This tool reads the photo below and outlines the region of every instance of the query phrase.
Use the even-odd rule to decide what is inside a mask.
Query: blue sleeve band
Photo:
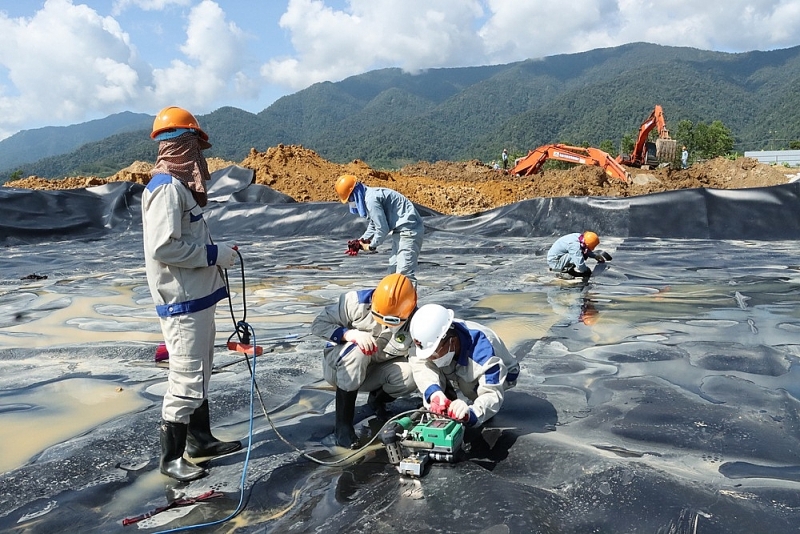
[[[435,384],[428,387],[423,394],[426,401],[430,403],[430,398],[436,391],[442,392],[442,391],[441,387],[437,384]]]
[[[330,337],[330,340],[336,343],[341,343],[345,342],[343,337],[348,328],[341,327],[336,329]]]
[[[484,375],[487,384],[496,385],[500,383],[500,368],[499,364],[493,366],[486,371]]]

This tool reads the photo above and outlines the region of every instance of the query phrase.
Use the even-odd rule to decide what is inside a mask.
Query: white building
[[[800,166],[800,150],[776,150],[772,151],[746,151],[743,156],[756,159],[762,163],[773,164],[777,164],[781,165],[786,164],[790,166]]]

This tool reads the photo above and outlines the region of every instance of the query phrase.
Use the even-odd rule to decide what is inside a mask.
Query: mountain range
[[[542,144],[558,142],[598,146],[605,141],[618,149],[624,135],[634,135],[657,103],[663,107],[668,126],[674,131],[680,121],[703,122],[721,121],[734,134],[736,151],[787,148],[790,141],[800,139],[800,47],[737,54],[641,43],[491,66],[431,69],[413,75],[397,69],[375,70],[336,82],[323,82],[281,98],[258,114],[227,106],[197,117],[215,145],[205,154],[239,162],[254,148],[260,151],[279,144],[300,144],[337,163],[360,159],[375,168],[395,168],[418,161],[497,159],[503,147],[516,156]],[[15,174],[54,177],[77,175],[108,176],[138,160],[153,161],[157,150],[149,135],[153,115],[126,112],[78,125],[22,131],[0,142],[0,183]]]

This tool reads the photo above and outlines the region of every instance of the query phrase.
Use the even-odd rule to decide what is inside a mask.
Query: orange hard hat
[[[168,130],[182,128],[189,128],[197,130],[203,140],[208,141],[208,136],[201,128],[196,118],[189,112],[182,108],[174,106],[170,106],[161,110],[156,116],[153,123],[153,128],[150,137],[154,139],[159,134]]]
[[[594,250],[600,242],[599,238],[596,233],[591,231],[587,231],[582,234],[583,242],[589,250]]]
[[[337,180],[335,186],[336,192],[342,203],[347,203],[350,196],[357,183],[357,178],[353,175],[341,175]]]
[[[373,316],[378,322],[386,326],[396,326],[407,320],[416,309],[417,299],[416,289],[410,279],[398,272],[387,276],[382,279],[373,293],[371,308]]]

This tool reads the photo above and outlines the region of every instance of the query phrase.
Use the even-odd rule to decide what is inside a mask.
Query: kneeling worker
[[[554,242],[547,254],[547,262],[551,271],[569,274],[574,277],[588,279],[592,273],[591,269],[587,266],[585,261],[588,257],[594,259],[599,263],[612,260],[611,256],[605,252],[594,253],[595,249],[600,242],[599,238],[595,232],[587,231],[582,233],[573,233],[565,235]]]
[[[427,304],[418,309],[411,320],[410,333],[416,348],[416,355],[409,357],[415,382],[431,412],[448,416],[472,426],[480,425],[495,415],[503,405],[505,390],[515,386],[519,373],[519,364],[494,331],[478,323],[455,319],[453,311],[436,304]],[[461,393],[471,404],[460,398],[451,386],[453,382]]]
[[[398,273],[385,276],[376,288],[349,291],[340,296],[337,303],[327,306],[313,321],[311,328],[313,334],[329,341],[323,352],[323,375],[326,381],[336,387],[335,441],[340,447],[358,448],[358,439],[353,425],[356,401],[359,390],[370,392],[368,404],[381,418],[386,416],[385,404],[399,397],[413,394],[416,389],[407,356],[414,350],[408,330],[407,321],[416,308],[417,296],[414,284],[404,275]]]

